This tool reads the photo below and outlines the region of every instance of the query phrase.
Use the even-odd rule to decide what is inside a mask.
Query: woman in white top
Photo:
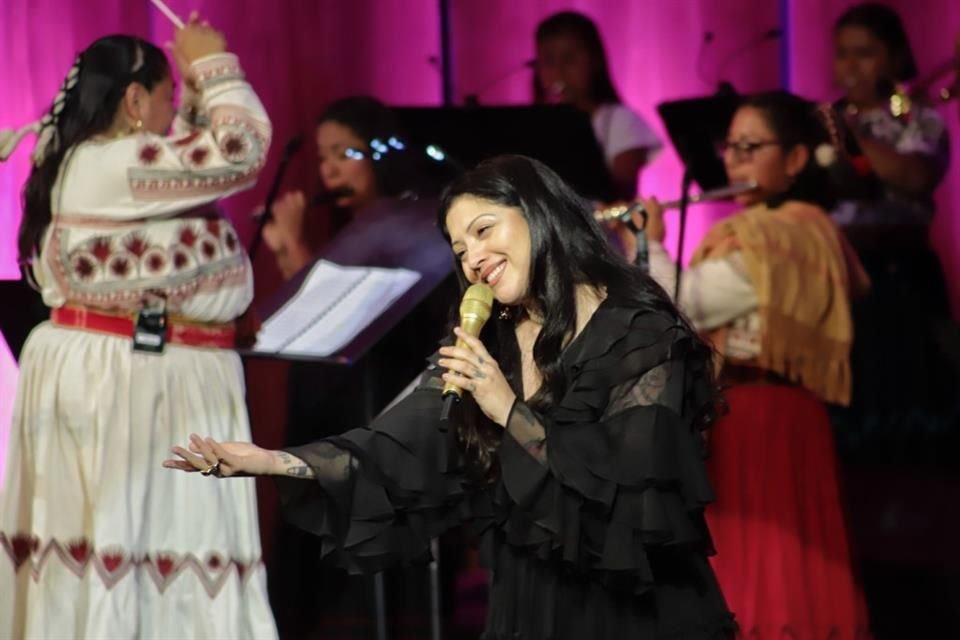
[[[652,159],[662,146],[660,139],[645,121],[622,102],[611,80],[605,51],[596,25],[585,15],[571,11],[563,11],[550,16],[540,23],[536,31],[536,76],[534,80],[534,94],[536,103],[567,103],[590,115],[596,137],[602,148],[618,197],[632,199],[636,194],[639,171]]]
[[[176,33],[173,50],[192,108],[175,121],[171,67],[160,48],[133,36],[109,36],[96,41],[79,55],[49,113],[38,123],[39,139],[24,197],[25,211],[20,233],[21,260],[29,261],[52,317],[34,329],[23,350],[0,515],[0,638],[152,639],[171,638],[260,640],[278,636],[266,594],[253,480],[198,486],[159,469],[169,447],[195,432],[216,431],[224,438],[250,438],[241,364],[233,349],[234,321],[249,305],[253,294],[251,266],[234,230],[213,206],[220,198],[253,185],[263,165],[271,137],[269,119],[221,34],[193,18]]]

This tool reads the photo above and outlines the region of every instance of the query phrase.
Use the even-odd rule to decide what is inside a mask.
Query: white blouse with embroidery
[[[172,137],[143,133],[119,139],[86,141],[68,152],[52,195],[52,218],[35,271],[47,306],[75,305],[122,313],[139,310],[145,291],[165,293],[170,312],[198,321],[223,322],[239,316],[251,302],[253,291],[251,267],[232,225],[211,206],[217,199],[252,186],[265,160],[272,129],[262,103],[245,80],[235,55],[223,53],[196,60],[193,65],[199,93],[195,98],[205,126],[190,131],[184,117],[178,116]]]
[[[682,271],[679,298],[676,303],[699,330],[708,330],[729,324],[756,311],[758,307],[756,292],[746,272],[741,253],[735,252],[725,258],[706,260]],[[649,241],[650,274],[673,298],[675,290],[676,273],[674,264],[661,242]]]

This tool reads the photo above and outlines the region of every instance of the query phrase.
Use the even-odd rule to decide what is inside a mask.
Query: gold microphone
[[[460,328],[470,336],[478,337],[484,325],[491,315],[493,299],[492,289],[488,285],[481,283],[477,283],[469,287],[464,293],[459,310],[460,316]],[[443,388],[442,396],[443,402],[440,417],[441,423],[449,423],[453,407],[462,399],[463,390],[452,383],[446,383]],[[458,339],[456,345],[463,348],[468,348],[463,339]]]
[[[460,320],[460,327],[464,332],[473,337],[478,337],[484,325],[491,315],[493,300],[493,291],[488,285],[481,283],[472,284],[465,292],[459,308]],[[458,399],[462,398],[462,389],[451,383],[446,383],[443,388],[443,396]],[[462,339],[458,339],[456,346],[469,349]]]

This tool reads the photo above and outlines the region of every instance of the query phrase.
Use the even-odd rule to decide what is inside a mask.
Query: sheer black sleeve
[[[279,478],[285,516],[296,525],[320,537],[324,556],[332,555],[340,565],[355,573],[376,571],[401,562],[429,559],[429,539],[471,517],[454,440],[440,422],[441,398],[436,369],[431,366],[413,392],[375,420],[369,428],[355,429],[341,435],[287,450],[310,465],[315,477],[313,481]]]
[[[651,555],[672,549],[710,551],[711,544],[701,512],[713,496],[705,474],[699,420],[714,397],[709,370],[709,352],[688,329],[662,314],[618,312],[588,326],[567,365],[569,388],[560,403],[542,414],[519,402],[512,411],[500,452],[502,487],[496,499],[497,509],[509,511],[505,538],[511,544],[527,547],[542,558],[560,558],[575,568],[605,573],[607,578],[641,591],[654,583]]]

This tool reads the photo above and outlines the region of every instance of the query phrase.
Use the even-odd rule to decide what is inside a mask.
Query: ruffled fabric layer
[[[499,451],[500,478],[494,484],[479,490],[466,484],[452,438],[439,421],[441,398],[437,389],[421,388],[364,429],[289,450],[312,466],[318,482],[285,480],[286,511],[296,524],[324,538],[323,550],[351,571],[377,571],[391,564],[428,559],[430,538],[457,524],[466,524],[484,539],[484,557],[494,571],[488,632],[490,638],[644,637],[667,638],[729,638],[735,627],[705,558],[712,549],[702,510],[713,497],[704,469],[699,417],[714,396],[706,374],[710,356],[687,329],[665,314],[622,308],[606,302],[563,354],[568,390],[560,401],[541,415],[524,406],[511,415],[536,421],[545,434],[545,459],[533,455],[516,440],[509,424]]]

